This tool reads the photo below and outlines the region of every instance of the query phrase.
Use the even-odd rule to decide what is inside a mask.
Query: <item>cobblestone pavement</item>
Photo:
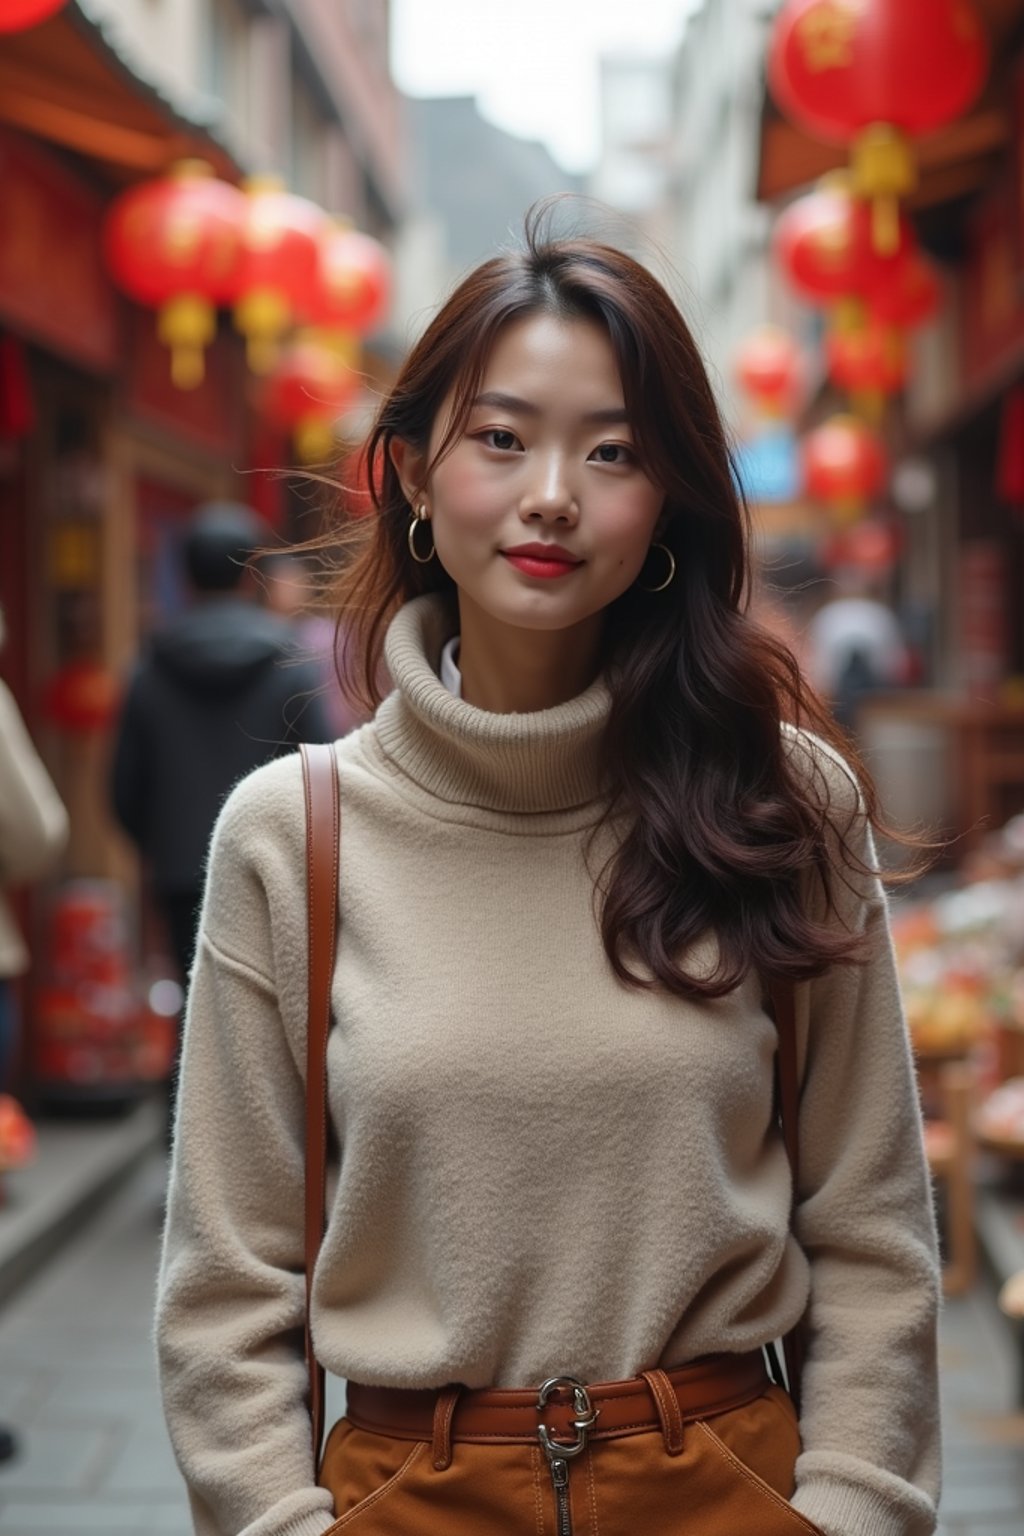
[[[0,1532],[14,1536],[191,1536],[178,1474],[164,1432],[153,1371],[149,1334],[163,1167],[154,1158],[62,1254],[0,1313],[0,1418],[17,1426],[24,1442],[21,1457],[0,1470]],[[942,1536],[1021,1536],[1024,1531],[1024,1415],[1014,1413],[1014,1363],[1005,1330],[984,1291],[946,1306],[943,1323],[943,1387],[946,1429],[947,1488],[943,1503]]]

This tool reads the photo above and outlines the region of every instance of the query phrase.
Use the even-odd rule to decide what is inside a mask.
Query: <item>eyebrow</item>
[[[471,408],[488,407],[511,411],[530,416],[541,415],[540,407],[519,397],[500,391],[488,391],[479,395],[473,400]],[[582,419],[589,424],[607,424],[628,423],[629,417],[624,405],[585,413]]]

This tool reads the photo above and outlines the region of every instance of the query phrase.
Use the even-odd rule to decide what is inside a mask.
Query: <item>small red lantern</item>
[[[736,377],[741,388],[767,416],[783,416],[795,406],[803,380],[803,368],[800,350],[789,333],[779,326],[763,325],[756,328],[742,344],[736,359]]]
[[[247,340],[247,359],[254,372],[267,373],[274,365],[282,336],[298,322],[309,320],[318,285],[320,244],[327,226],[327,216],[316,203],[287,192],[279,178],[256,178],[246,183],[242,235],[242,253],[234,285],[235,323]]]
[[[828,374],[834,384],[853,395],[871,418],[878,418],[884,397],[897,393],[906,386],[909,366],[904,336],[897,328],[882,325],[876,321],[860,329],[849,331],[835,331],[826,340],[826,359]]]
[[[358,392],[359,377],[335,350],[321,344],[313,337],[300,335],[281,354],[272,374],[267,379],[263,400],[264,414],[273,425],[292,435],[300,458],[306,462],[323,461],[330,457],[335,445],[335,422]]]
[[[795,200],[781,213],[774,231],[774,253],[796,293],[812,304],[827,304],[855,297],[865,299],[893,283],[901,266],[910,259],[917,246],[909,221],[899,220],[899,239],[894,253],[880,256],[872,245],[869,210],[850,194],[846,186],[828,183]]]
[[[854,416],[836,415],[810,432],[804,440],[802,453],[806,488],[810,496],[826,505],[843,521],[849,521],[858,516],[865,503],[883,487],[888,467],[883,447],[875,434]]]
[[[139,184],[117,198],[108,212],[103,230],[106,261],[117,284],[140,304],[157,307],[160,340],[171,348],[172,378],[179,389],[196,388],[203,378],[203,350],[215,337],[217,305],[227,300],[238,259],[243,197],[236,187],[215,178],[203,161],[183,161],[168,176]]]
[[[875,201],[874,239],[878,250],[891,253],[897,245],[896,200],[913,190],[916,172],[908,138],[932,132],[960,115],[976,97],[986,76],[988,50],[981,22],[970,0],[786,0],[776,19],[767,63],[771,91],[783,111],[799,126],[824,141],[851,145],[854,189],[859,196]]]
[[[66,4],[68,0],[3,0],[0,4],[0,33],[11,33],[31,28],[52,16]]]
[[[390,259],[384,247],[370,236],[344,227],[334,227],[321,237],[319,253],[319,277],[308,318],[316,325],[332,330],[349,331],[365,334],[374,330],[385,318],[391,298],[392,276]]]
[[[890,278],[875,289],[870,298],[871,315],[883,325],[896,326],[909,330],[924,324],[933,317],[940,307],[942,296],[941,280],[933,263],[916,251],[910,258],[897,264]]]

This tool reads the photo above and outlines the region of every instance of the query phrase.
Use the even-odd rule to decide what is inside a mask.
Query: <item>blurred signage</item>
[[[237,445],[240,431],[240,409],[245,396],[244,357],[241,340],[222,329],[207,352],[204,378],[196,388],[182,391],[173,385],[169,350],[157,338],[155,312],[133,307],[126,389],[132,414],[185,436],[202,445],[218,451],[231,450]]]
[[[106,372],[116,367],[118,345],[117,302],[102,265],[99,232],[104,200],[43,150],[10,134],[0,134],[0,287],[0,316],[13,327],[86,367]]]
[[[741,444],[735,455],[734,472],[748,503],[752,505],[769,505],[792,502],[800,495],[802,484],[796,437],[792,427],[784,423],[771,423],[762,427],[755,436]]]
[[[959,552],[960,634],[961,663],[966,687],[970,694],[989,694],[1008,673],[1010,644],[1007,608],[1007,559],[1003,545],[997,540],[973,540],[964,543]]]
[[[978,207],[969,225],[967,259],[964,267],[961,342],[963,384],[971,386],[983,382],[1009,357],[1024,348],[1024,300],[1019,279],[1017,220],[1010,188],[1003,184]]]

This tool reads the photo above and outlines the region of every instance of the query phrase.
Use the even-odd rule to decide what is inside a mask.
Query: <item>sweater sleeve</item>
[[[936,1330],[939,1278],[933,1215],[914,1072],[901,1002],[884,894],[877,877],[852,878],[835,917],[865,936],[867,959],[863,965],[835,966],[823,977],[798,989],[798,1027],[803,1035],[805,1060],[800,1115],[801,1175],[794,1229],[811,1267],[801,1422],[803,1450],[797,1464],[794,1506],[829,1536],[928,1536],[935,1528],[940,1468]],[[848,777],[845,786],[851,845],[872,869],[878,867],[869,830]]]
[[[275,981],[275,950],[301,936],[275,930],[260,867],[265,845],[267,770],[258,770],[229,797],[214,834],[186,1023],[166,1225],[157,1299],[157,1342],[165,1413],[178,1462],[187,1483],[196,1536],[320,1536],[334,1522],[331,1494],[315,1486],[302,1333],[305,1306],[303,1220],[304,1041],[287,1028]],[[301,842],[295,842],[296,880],[302,876]]]

